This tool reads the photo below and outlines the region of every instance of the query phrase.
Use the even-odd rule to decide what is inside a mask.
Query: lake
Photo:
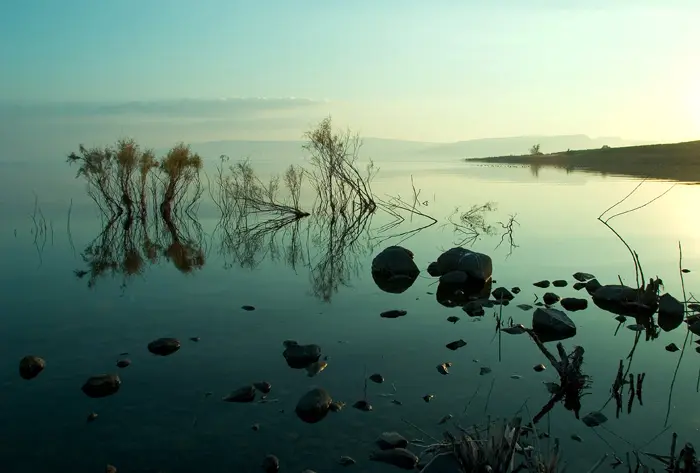
[[[0,165],[0,246],[2,253],[0,396],[0,456],[3,472],[99,472],[112,463],[122,472],[260,471],[264,455],[276,454],[284,471],[340,471],[339,456],[348,455],[358,462],[347,471],[384,473],[397,468],[367,459],[378,434],[396,430],[409,439],[441,438],[443,430],[457,423],[465,427],[521,412],[527,423],[550,399],[545,382],[558,382],[558,375],[528,335],[497,334],[495,313],[529,327],[533,312],[516,306],[535,303],[546,291],[591,300],[585,290],[574,290],[574,272],[592,272],[602,284],[634,284],[634,266],[626,247],[596,217],[636,188],[636,179],[542,169],[534,176],[528,168],[475,165],[457,161],[383,162],[372,189],[381,199],[392,194],[412,203],[411,175],[419,192],[417,210],[437,221],[401,210],[402,221],[383,211],[331,221],[314,215],[291,224],[222,229],[218,209],[205,191],[195,218],[181,218],[173,234],[156,219],[127,233],[119,223],[107,228],[74,170],[59,161],[53,164],[6,162]],[[644,375],[643,404],[635,400],[629,413],[625,387],[623,412],[616,418],[615,401],[608,402],[620,359],[626,363],[638,333],[619,325],[614,316],[590,303],[586,310],[569,313],[578,330],[575,337],[561,341],[568,353],[578,344],[585,349],[583,370],[592,380],[582,401],[581,416],[601,409],[609,421],[590,429],[560,402],[537,425],[560,441],[569,471],[586,471],[605,453],[624,456],[635,449],[667,455],[672,431],[678,433],[680,444],[700,438],[699,354],[684,325],[647,341],[642,332],[628,372]],[[617,211],[634,208],[675,187],[649,205],[609,222],[638,253],[647,278],[659,276],[668,292],[682,301],[678,243],[682,243],[685,290],[700,297],[700,220],[696,217],[700,186],[647,181]],[[484,317],[470,317],[459,307],[447,307],[436,300],[437,281],[425,269],[445,250],[460,245],[492,256],[494,287],[522,288],[510,305],[486,310]],[[400,295],[383,292],[372,279],[372,257],[395,243],[411,250],[422,273],[411,287]],[[302,422],[293,412],[300,396],[317,385],[348,406],[313,425]],[[329,366],[314,377],[286,365],[283,341],[320,344]],[[117,394],[96,400],[80,391],[88,376],[116,372],[123,382]],[[228,392],[259,380],[273,385],[267,403],[228,403],[221,400]],[[482,216],[487,231],[465,234],[454,230],[460,212],[492,202]],[[18,362],[27,354],[46,359],[46,370],[30,381],[18,376]],[[168,357],[153,356],[147,349],[148,343],[163,336],[180,339],[181,349]],[[351,408],[364,394],[366,376],[381,372],[386,382],[367,384],[370,413]],[[567,279],[568,287],[539,289],[534,281]],[[408,314],[396,319],[381,318],[382,311],[404,309]],[[275,162],[252,162],[266,173],[277,169]],[[468,344],[452,352],[444,345],[461,338]],[[447,376],[437,372],[436,365],[453,362]],[[114,366],[123,357],[133,362],[126,369]],[[671,342],[683,349],[674,353],[664,349]],[[540,373],[532,369],[540,362],[548,367]],[[644,461],[660,470],[661,464],[645,457]],[[512,233],[503,233],[512,215]],[[449,413],[455,417],[444,424],[438,422]]]

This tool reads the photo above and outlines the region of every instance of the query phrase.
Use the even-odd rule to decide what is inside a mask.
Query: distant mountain
[[[650,144],[650,142],[635,140],[627,140],[617,137],[606,137],[592,138],[586,135],[581,134],[577,135],[541,136],[528,136],[478,139],[445,144],[439,144],[425,148],[424,153],[442,157],[450,156],[462,158],[472,158],[527,154],[532,146],[536,144],[540,144],[540,151],[544,153],[550,153],[569,150],[588,149],[600,148],[605,145],[616,147]]]

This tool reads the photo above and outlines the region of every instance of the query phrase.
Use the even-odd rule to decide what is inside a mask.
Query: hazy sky
[[[293,96],[308,99],[315,105],[302,107],[305,121],[328,113],[370,136],[439,141],[513,135],[586,133],[595,136],[614,135],[632,139],[669,141],[700,138],[700,0],[571,1],[563,0],[435,0],[431,2],[408,0],[241,1],[225,0],[123,0],[105,3],[92,0],[30,0],[4,3],[0,11],[0,101],[145,101],[158,104],[164,100],[269,97],[280,103]],[[289,116],[296,107],[282,106],[280,110],[249,110],[258,100],[244,100],[251,118]],[[190,114],[186,108],[170,111],[169,118]],[[280,138],[280,131],[255,135]]]

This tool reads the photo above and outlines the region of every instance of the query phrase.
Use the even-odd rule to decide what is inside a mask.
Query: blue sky
[[[271,97],[276,98],[302,97],[327,104],[323,110],[376,136],[440,140],[539,133],[544,134],[583,133],[663,140],[700,138],[700,27],[700,1],[617,0],[613,2],[552,0],[436,1],[247,1],[124,0],[117,2],[29,0],[4,4],[0,18],[0,101],[64,102],[69,101],[159,101],[185,98],[198,99]]]

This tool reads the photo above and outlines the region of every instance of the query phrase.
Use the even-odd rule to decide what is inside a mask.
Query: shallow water
[[[526,421],[550,399],[543,382],[558,381],[553,367],[537,374],[531,367],[546,360],[527,335],[497,335],[493,311],[473,320],[458,308],[445,308],[435,300],[436,281],[424,270],[441,252],[461,242],[448,219],[457,206],[464,209],[493,200],[498,206],[484,217],[495,229],[467,246],[493,256],[495,286],[520,286],[523,290],[503,312],[503,317],[529,326],[532,313],[515,307],[547,292],[531,285],[541,279],[568,279],[569,287],[548,289],[562,296],[589,297],[572,289],[574,271],[592,272],[604,283],[635,283],[632,261],[623,244],[595,217],[638,185],[634,180],[543,170],[535,177],[525,168],[475,166],[462,163],[397,162],[384,164],[373,187],[378,195],[412,196],[411,175],[425,205],[418,208],[439,222],[416,232],[431,221],[417,215],[388,230],[391,217],[378,211],[346,247],[339,240],[357,221],[330,223],[313,217],[256,240],[228,238],[218,225],[218,213],[205,194],[195,222],[181,221],[177,231],[205,253],[205,265],[185,274],[159,251],[156,263],[144,262],[140,273],[128,277],[119,271],[96,278],[89,288],[90,275],[78,279],[73,271],[88,269],[81,255],[103,230],[100,217],[69,167],[57,165],[40,173],[30,165],[3,165],[0,192],[2,270],[0,296],[2,317],[0,375],[0,456],[3,472],[101,471],[108,462],[127,472],[257,471],[265,454],[276,453],[285,471],[336,471],[341,454],[358,460],[352,471],[383,472],[396,468],[368,461],[374,438],[383,431],[398,430],[408,438],[428,439],[405,420],[438,439],[445,427],[437,422],[449,412],[464,426],[516,413],[524,404]],[[560,439],[570,471],[585,471],[604,453],[623,453],[642,446],[664,429],[668,407],[670,429],[643,449],[665,454],[673,430],[685,441],[696,441],[700,424],[697,383],[700,355],[688,339],[669,403],[669,392],[681,352],[669,353],[663,348],[672,341],[682,348],[686,332],[684,325],[651,341],[639,340],[630,373],[646,373],[643,402],[615,418],[614,401],[602,409],[610,421],[593,431],[558,404],[538,425]],[[615,228],[639,254],[647,277],[660,276],[669,292],[682,299],[678,263],[678,242],[682,242],[686,291],[700,296],[700,224],[695,217],[700,187],[677,185],[667,194],[641,210],[613,219]],[[606,403],[619,363],[632,349],[635,333],[618,325],[613,316],[590,304],[588,309],[571,314],[579,333],[562,343],[569,352],[576,344],[585,347],[585,372],[593,378],[580,415],[599,409]],[[409,290],[399,295],[382,292],[370,277],[371,258],[386,246],[399,243],[412,250],[422,274]],[[316,384],[349,405],[315,425],[304,424],[293,413],[298,398]],[[287,339],[320,344],[330,366],[313,379],[285,365],[282,342]],[[219,399],[229,391],[261,379],[271,382],[273,403],[229,404]],[[89,375],[117,371],[124,383],[116,395],[101,399],[88,399],[79,389]],[[47,369],[30,382],[20,379],[16,364],[27,353],[47,359]],[[634,208],[666,191],[672,183],[646,182],[619,210]],[[145,349],[149,341],[162,337],[178,337],[183,347],[170,357],[155,357]],[[364,375],[383,373],[386,383],[367,386],[373,412],[361,412],[349,406],[363,396]],[[117,224],[102,248],[123,259],[124,236]],[[150,227],[150,238],[166,247],[172,241],[162,228]],[[499,224],[515,214],[511,247]],[[406,317],[385,320],[378,315],[388,309],[407,309]],[[446,360],[454,363],[448,376],[440,376],[435,367]],[[127,351],[133,365],[119,370],[114,363]],[[444,344],[462,338],[468,345],[452,352]],[[392,382],[401,406],[378,394],[392,392]],[[33,220],[46,221],[46,230],[37,232]],[[445,321],[452,314],[462,318],[456,325]],[[93,410],[100,417],[88,424],[86,417]],[[34,190],[42,212],[34,214]],[[493,369],[489,375],[479,376],[482,365]],[[430,392],[436,397],[428,404],[421,397]],[[247,304],[257,307],[251,313],[240,308]]]

